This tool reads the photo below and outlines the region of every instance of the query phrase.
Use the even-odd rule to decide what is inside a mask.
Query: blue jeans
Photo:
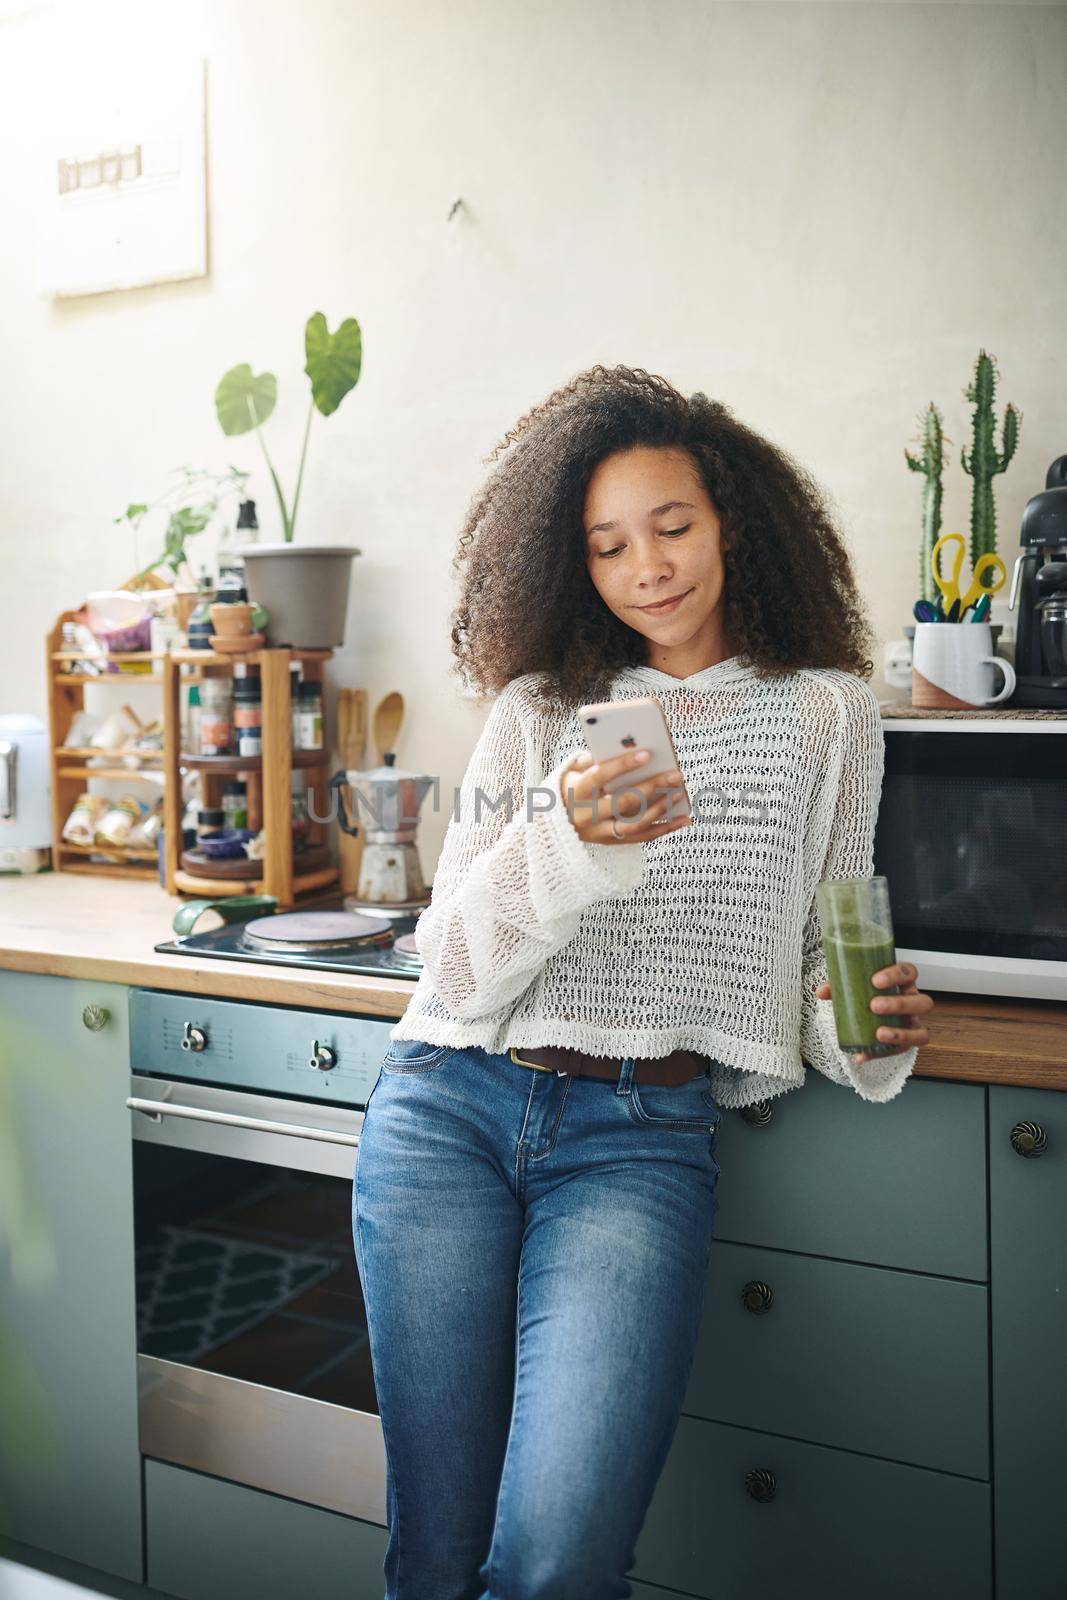
[[[388,1600],[626,1600],[637,1539],[674,1436],[692,1366],[705,1294],[715,1209],[717,1109],[704,1074],[674,1088],[633,1084],[633,1060],[624,1061],[617,1081],[574,1078],[519,1066],[506,1054],[392,1041],[367,1104],[353,1187],[354,1240],[386,1452],[389,1541],[383,1566]]]

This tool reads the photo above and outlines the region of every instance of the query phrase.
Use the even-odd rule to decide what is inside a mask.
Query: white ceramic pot
[[[912,703],[916,706],[951,709],[993,705],[1007,700],[1014,691],[1016,682],[1013,664],[994,654],[990,624],[918,623],[915,629],[912,665]],[[993,677],[999,668],[1004,681],[997,689]]]
[[[362,552],[354,546],[306,545],[291,543],[246,544],[236,552],[245,563],[246,583],[250,600],[265,607],[269,614],[267,632],[270,645],[314,649],[334,648],[343,645],[352,560]]]

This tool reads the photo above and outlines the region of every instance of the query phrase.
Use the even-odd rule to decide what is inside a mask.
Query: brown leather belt
[[[589,1054],[569,1047],[556,1046],[538,1047],[510,1047],[509,1056],[517,1064],[537,1070],[614,1080],[620,1075],[622,1058]],[[635,1082],[668,1087],[677,1087],[706,1071],[709,1058],[689,1050],[677,1049],[664,1058],[635,1058],[633,1077]]]

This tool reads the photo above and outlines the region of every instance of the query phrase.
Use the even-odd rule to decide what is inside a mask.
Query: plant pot
[[[250,635],[252,631],[252,622],[253,606],[247,603],[231,602],[216,602],[210,606],[210,615],[216,636],[231,638]]]
[[[362,552],[354,546],[304,545],[295,543],[249,544],[236,552],[244,561],[249,598],[269,612],[268,633],[271,645],[301,648],[334,648],[343,645],[352,559]]]

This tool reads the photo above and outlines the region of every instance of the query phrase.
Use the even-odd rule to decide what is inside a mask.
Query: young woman
[[[387,1456],[387,1600],[612,1600],[632,1593],[625,1574],[676,1428],[698,1339],[715,1209],[719,1114],[803,1086],[806,1064],[871,1102],[898,1094],[928,1033],[919,1018],[933,1006],[904,963],[878,975],[902,994],[870,1001],[907,1025],[878,1031],[895,1053],[850,1059],[837,1046],[813,890],[820,879],[869,876],[884,752],[864,619],[847,555],[814,481],[782,452],[698,392],[688,398],[642,369],[593,367],[523,416],[488,459],[512,447],[470,506],[455,562],[466,573],[451,638],[465,679],[496,698],[467,769],[415,941],[426,966],[392,1038],[366,1111],[354,1188],[354,1236]],[[653,696],[663,705],[694,816],[680,814],[676,773],[647,773],[637,751],[600,765],[585,752],[575,709],[585,701]],[[623,770],[632,784],[612,801],[603,785]]]

